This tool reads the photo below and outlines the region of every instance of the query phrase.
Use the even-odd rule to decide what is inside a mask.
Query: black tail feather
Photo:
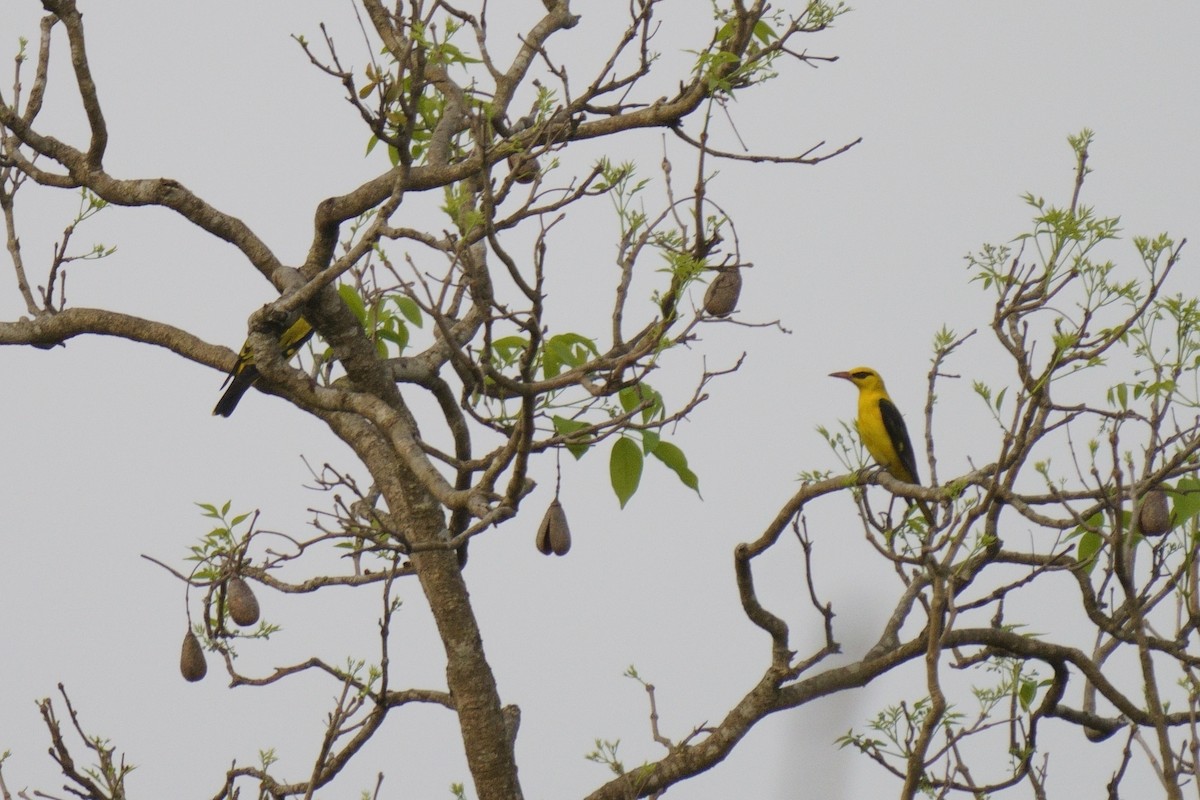
[[[214,408],[212,414],[217,416],[228,417],[232,414],[242,397],[258,377],[258,370],[252,365],[246,365],[243,369],[232,375],[227,388]]]

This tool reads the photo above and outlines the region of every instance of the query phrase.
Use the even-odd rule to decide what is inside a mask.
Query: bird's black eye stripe
[[[867,371],[859,371],[852,374],[852,377],[859,379],[864,379],[870,376],[872,374]]]

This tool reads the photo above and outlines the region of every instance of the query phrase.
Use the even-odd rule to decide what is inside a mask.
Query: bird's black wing
[[[913,448],[902,416],[894,404],[888,398],[884,398],[879,401],[879,406],[884,426],[903,467],[909,475],[895,475],[895,477],[909,483],[920,484]]]

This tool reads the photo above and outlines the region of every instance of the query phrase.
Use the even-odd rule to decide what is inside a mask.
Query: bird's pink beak
[[[830,373],[829,377],[841,378],[849,381],[853,381],[852,380],[850,373],[845,371]]]

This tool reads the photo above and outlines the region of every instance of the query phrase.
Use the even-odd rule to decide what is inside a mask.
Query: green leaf
[[[387,326],[378,330],[376,334],[380,339],[391,343],[395,345],[400,353],[407,347],[409,339],[409,333],[407,327],[398,320],[390,319]]]
[[[559,416],[552,416],[552,423],[557,434],[568,437],[575,433],[589,427],[589,423],[578,420],[574,420]],[[565,445],[569,452],[578,460],[590,449],[592,442],[582,438],[577,441],[569,442]]]
[[[628,413],[643,403],[647,404],[641,413],[643,423],[663,414],[663,404],[661,395],[647,383],[643,382],[622,389],[617,395],[624,411]]]
[[[641,431],[642,439],[643,454],[650,455],[661,442],[661,437],[658,432],[650,430]]]
[[[1120,406],[1123,410],[1128,408],[1128,389],[1127,384],[1122,383],[1117,385],[1115,388],[1116,392],[1116,404]]]
[[[423,316],[420,307],[412,298],[400,295],[395,295],[391,297],[400,312],[408,321],[419,328],[423,327]]]
[[[640,401],[640,384],[633,386],[624,388],[619,391],[618,396],[619,401],[624,411],[628,413],[638,405]]]
[[[548,343],[543,353],[542,366],[544,375],[547,379],[555,377],[562,371],[564,361],[562,353],[559,348],[551,348]]]
[[[1097,555],[1104,543],[1103,537],[1095,532],[1088,531],[1081,535],[1076,546],[1077,553],[1076,557],[1079,562],[1086,570],[1090,574],[1098,562]]]
[[[500,338],[492,342],[492,352],[501,365],[511,365],[515,362],[516,358],[528,345],[528,338],[514,335]]]
[[[1036,695],[1038,687],[1038,682],[1031,680],[1023,680],[1020,685],[1019,694],[1019,700],[1023,710],[1028,711],[1031,707]]]
[[[769,45],[772,39],[777,38],[777,34],[766,21],[760,19],[755,25],[753,30],[754,36],[760,40],[765,45]]]
[[[1200,479],[1189,477],[1184,477],[1179,480],[1174,488],[1165,487],[1170,493],[1174,500],[1173,509],[1173,524],[1177,526],[1185,522],[1200,513]]]
[[[675,472],[683,484],[700,495],[698,487],[698,477],[688,467],[686,456],[680,448],[670,442],[660,441],[657,446],[653,449],[652,454],[668,467]]]
[[[563,366],[578,367],[587,361],[589,354],[598,355],[598,351],[595,344],[592,340],[575,333],[566,333],[553,336],[546,341],[543,362],[543,370],[547,378],[556,377],[562,370]]]
[[[365,326],[367,315],[365,305],[361,297],[353,287],[347,284],[338,284],[338,292],[344,302],[356,317],[360,324]]]
[[[640,482],[643,465],[643,457],[640,449],[632,439],[623,437],[614,442],[610,457],[610,479],[622,509],[636,491]]]
[[[577,333],[569,332],[551,337],[551,341],[555,341],[572,346],[574,348],[589,352],[593,355],[600,355],[594,340]]]

